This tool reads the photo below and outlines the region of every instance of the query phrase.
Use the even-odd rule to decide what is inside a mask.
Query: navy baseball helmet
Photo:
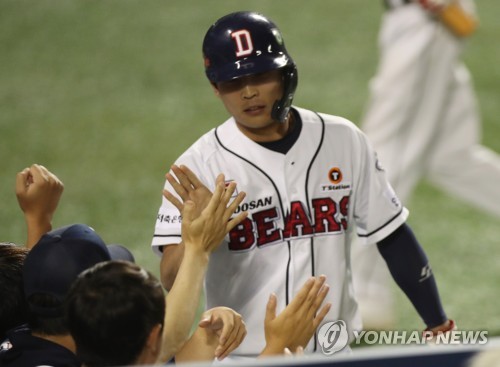
[[[279,29],[272,21],[263,15],[255,12],[243,11],[229,14],[219,19],[208,29],[203,42],[203,54],[205,65],[205,71],[208,78],[214,84],[242,77],[279,69],[283,70],[284,94],[282,98],[276,102],[273,108],[273,118],[280,121],[284,121],[289,111],[297,85],[297,69],[295,63],[286,50],[283,38]]]

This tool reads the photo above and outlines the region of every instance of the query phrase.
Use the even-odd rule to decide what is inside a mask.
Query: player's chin
[[[267,127],[273,123],[273,121],[270,113],[266,111],[261,112],[263,113],[255,114],[254,113],[248,114],[244,113],[241,118],[240,121],[245,125],[250,128],[263,128]]]
[[[240,123],[242,126],[243,124],[246,129],[256,131],[269,128],[274,122],[269,118],[265,119],[261,119],[260,121],[256,121],[255,118],[253,121],[248,119],[242,121]]]

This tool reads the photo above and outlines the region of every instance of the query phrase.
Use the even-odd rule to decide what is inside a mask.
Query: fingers
[[[229,232],[235,227],[239,224],[248,216],[248,212],[246,210],[245,212],[239,213],[236,217],[232,218],[229,222],[227,222],[226,228],[226,232]]]
[[[42,165],[35,164],[30,167],[30,175],[28,176],[28,180],[32,179],[32,182],[27,181],[38,186],[49,187],[53,193],[59,193],[63,191],[64,187],[63,183],[59,179],[56,175],[51,172],[45,167]]]
[[[223,218],[227,221],[232,216],[239,206],[242,203],[246,196],[246,192],[240,192],[231,203],[230,205],[226,207],[225,212],[225,218]]]
[[[288,307],[289,307],[290,311],[294,312],[302,306],[307,299],[309,293],[316,282],[316,278],[312,277],[305,282],[305,283],[290,303]]]
[[[220,183],[224,183],[225,181],[224,174],[220,173],[222,174],[219,174],[216,178],[216,184]]]
[[[295,354],[291,352],[292,351],[288,348],[285,348],[284,350],[284,354],[286,357],[303,356],[304,354],[304,349],[302,346],[298,346],[295,351]]]
[[[202,319],[199,324],[200,327],[210,329],[219,336],[219,342],[217,347],[214,352],[216,358],[222,360],[240,345],[247,333],[245,324],[240,314],[229,308],[225,307],[216,307],[207,311],[203,314]]]
[[[205,186],[198,178],[187,166],[183,165],[182,164],[179,168],[182,173],[183,173],[184,177],[184,182],[189,182],[190,185],[195,189],[202,187],[206,187]],[[222,174],[222,179],[223,181],[224,177]]]
[[[171,173],[167,173],[165,176],[166,179],[170,184],[176,193],[180,196],[183,201],[185,201],[189,198],[189,194],[187,190],[183,187],[183,185],[179,183],[176,179]]]
[[[60,195],[64,189],[64,185],[55,174],[51,172],[45,167],[42,165],[34,164],[29,167],[24,169],[16,175],[16,194],[19,195],[25,193],[32,184],[40,188],[45,191],[47,188],[52,194],[50,195]]]
[[[217,210],[217,209],[224,205],[221,200],[222,197],[224,192],[224,184],[220,183],[218,183],[215,188],[215,190],[207,206],[204,210],[208,213],[216,214]]]
[[[187,166],[183,165],[178,166],[173,164],[171,167],[172,172],[175,174],[175,178],[171,173],[166,173],[166,179],[172,186],[176,192],[183,200],[187,199],[187,195],[192,191],[201,188],[207,188],[198,178]],[[224,180],[223,175],[222,176],[222,180]]]
[[[310,317],[314,317],[314,316],[321,305],[325,299],[330,289],[329,285],[323,283],[322,287],[320,288],[318,292],[314,294],[313,292],[312,296],[314,297],[312,306],[310,307],[309,314]]]
[[[246,334],[246,326],[242,319],[241,315],[231,310],[229,312],[225,312],[220,315],[222,326],[222,330],[219,339],[219,345],[215,351],[215,356],[220,360],[224,359],[231,352],[239,346],[243,340]]]
[[[25,169],[18,173],[17,172],[16,179],[16,183],[15,187],[16,195],[18,195],[24,192],[29,184],[29,180],[28,179],[30,174],[30,170],[29,168],[25,168]]]
[[[206,328],[212,325],[213,319],[213,315],[211,314],[205,317],[202,317],[202,318],[199,322],[198,326],[204,328]]]
[[[230,337],[229,337],[224,345],[218,347],[215,352],[215,356],[218,360],[222,360],[226,357],[240,345],[244,339],[247,333],[245,325],[243,321],[239,321],[237,324],[237,327],[233,328],[233,332],[232,332]]]
[[[30,167],[30,171],[33,178],[33,182],[36,183],[40,183],[44,181],[49,181],[50,178],[52,178],[50,173],[49,172],[44,166],[35,164]]]
[[[317,310],[323,301],[327,294],[330,286],[324,286],[326,280],[326,276],[322,275],[315,279],[313,286],[310,290],[307,296],[307,300],[306,301],[309,306],[309,314],[314,314]]]
[[[243,212],[234,218],[230,220],[231,217],[237,209],[242,202],[246,196],[246,192],[240,192],[228,206],[228,204],[234,193],[236,189],[236,182],[230,182],[225,188],[218,207],[216,215],[221,215],[224,222],[227,222],[226,232],[228,232],[241,222],[248,214],[247,212]]]
[[[276,317],[277,298],[275,294],[271,293],[266,307],[265,324],[266,324],[274,320]]]
[[[316,316],[313,321],[313,326],[314,330],[316,330],[318,326],[319,326],[330,310],[331,306],[331,303],[328,303],[324,305],[320,311]]]
[[[170,202],[182,213],[183,207],[183,205],[181,201],[177,199],[178,198],[168,191],[169,190],[164,189],[163,192],[163,196]]]
[[[236,182],[230,182],[226,187],[226,183],[217,183],[215,193],[214,191],[214,196],[216,196],[216,192],[218,198],[216,202],[214,202],[214,206],[212,207],[214,211],[214,215],[224,221],[228,221],[229,217],[225,217],[227,209],[227,205],[231,197],[235,190],[236,186]],[[223,188],[219,196],[218,188]]]

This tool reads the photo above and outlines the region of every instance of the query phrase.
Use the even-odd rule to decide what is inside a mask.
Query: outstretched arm
[[[184,248],[184,252],[181,264],[173,286],[167,296],[167,308],[164,328],[162,353],[160,357],[160,362],[166,362],[174,355],[185,342],[194,320],[210,255],[222,242],[226,234],[246,217],[247,213],[241,213],[231,219],[233,213],[244,198],[244,194],[238,196],[230,203],[231,197],[235,190],[235,184],[230,185],[226,188],[223,183],[218,183],[206,207],[200,209],[200,204],[188,199],[181,205],[180,210],[183,218],[181,231]]]
[[[57,207],[64,188],[63,184],[58,177],[41,165],[35,164],[24,169],[16,175],[16,181],[15,190],[19,205],[24,214],[27,227],[27,237],[26,246],[29,250],[38,242],[42,235],[46,233],[52,229],[52,219]]]

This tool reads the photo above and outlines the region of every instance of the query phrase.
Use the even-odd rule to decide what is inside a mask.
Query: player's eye
[[[240,89],[244,86],[245,83],[242,77],[237,79],[235,79],[218,83],[217,87],[221,92],[228,93],[236,91]]]

